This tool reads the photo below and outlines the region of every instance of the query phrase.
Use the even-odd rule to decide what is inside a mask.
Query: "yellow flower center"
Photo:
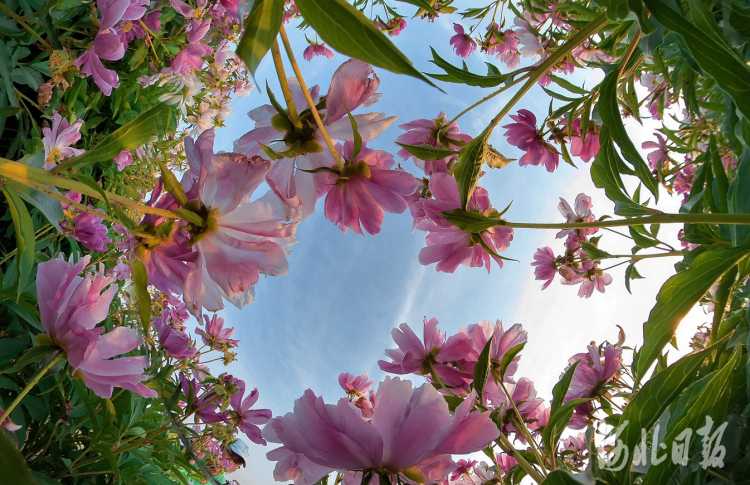
[[[46,159],[46,162],[51,163],[58,163],[62,157],[61,156],[61,150],[58,148],[54,148],[54,149],[50,151]]]

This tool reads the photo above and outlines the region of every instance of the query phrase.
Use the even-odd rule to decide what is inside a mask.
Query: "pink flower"
[[[302,454],[311,462],[322,467],[310,480],[316,481],[334,470],[351,471],[386,470],[393,475],[417,466],[430,484],[445,478],[454,469],[447,454],[467,454],[481,449],[497,437],[498,432],[487,413],[471,413],[474,398],[471,394],[451,416],[444,398],[428,383],[414,390],[410,381],[387,377],[379,386],[372,423],[366,422],[357,409],[344,399],[333,405],[326,404],[309,389],[295,403],[294,412],[272,419],[264,429],[263,435],[268,441],[282,443],[284,451],[275,450],[273,457],[288,456],[289,452]]]
[[[477,45],[475,41],[469,35],[465,34],[464,28],[460,24],[454,23],[453,26],[456,33],[449,41],[457,55],[463,58],[467,57],[476,49]]]
[[[434,318],[428,320],[424,318],[423,343],[406,323],[402,323],[398,329],[392,329],[392,336],[399,348],[385,350],[386,354],[393,362],[380,360],[378,364],[383,371],[395,374],[407,374],[412,373],[424,375],[430,374],[432,369],[448,367],[442,363],[460,360],[466,357],[472,349],[472,342],[467,335],[459,333],[447,339],[445,333],[438,330],[438,320]]]
[[[43,169],[47,170],[51,169],[61,160],[68,157],[74,157],[82,154],[84,150],[72,148],[71,146],[77,143],[81,137],[80,130],[83,123],[81,119],[76,120],[72,125],[55,110],[53,110],[52,123],[52,127],[43,127],[42,132],[43,136],[42,140],[46,157]]]
[[[544,290],[551,284],[557,272],[558,266],[556,257],[550,247],[546,247],[542,248],[539,248],[534,255],[534,262],[530,264],[535,267],[535,280],[546,280],[542,288]]]
[[[411,145],[426,145],[456,150],[460,150],[463,142],[469,143],[473,137],[461,133],[456,121],[446,127],[448,121],[445,113],[441,111],[437,118],[431,120],[427,119],[418,119],[398,126],[407,131],[396,138],[396,143]],[[405,160],[411,157],[419,168],[425,171],[426,175],[430,176],[437,172],[448,172],[448,163],[451,157],[447,157],[441,160],[433,161],[423,161],[412,155],[403,148],[396,153]],[[436,139],[439,132],[440,140]]]
[[[131,275],[131,271],[130,267],[126,262],[120,261],[117,265],[108,271],[107,276],[111,277],[119,281],[124,281],[129,279]]]
[[[588,441],[584,433],[580,433],[577,435],[572,435],[562,440],[561,445],[560,453],[564,455],[564,461],[574,467],[579,468],[584,465],[584,461],[588,456]]]
[[[203,386],[195,379],[188,379],[181,371],[180,376],[180,386],[186,398],[194,397],[193,409],[201,422],[208,424],[226,421],[226,416],[216,409],[221,403],[219,396],[211,390],[204,390]],[[205,391],[199,397],[198,394],[202,391]]]
[[[247,435],[250,440],[257,444],[267,445],[266,441],[262,437],[260,428],[257,426],[267,424],[273,415],[270,409],[250,409],[257,401],[259,397],[259,393],[256,388],[243,398],[245,391],[245,383],[241,380],[237,380],[240,390],[230,397],[230,402],[232,409],[228,414],[229,422],[234,426]]]
[[[656,149],[648,154],[647,157],[650,167],[654,170],[660,170],[668,164],[669,160],[667,144],[666,138],[656,132],[657,142],[649,141],[642,143],[642,149]]]
[[[517,461],[511,456],[505,453],[501,453],[496,456],[498,465],[503,476],[506,476],[510,469],[517,465]]]
[[[543,398],[536,398],[536,392],[533,382],[526,378],[522,378],[515,384],[504,383],[504,385],[510,395],[517,410],[524,422],[530,421],[532,417],[536,417],[538,408],[543,407]],[[508,433],[518,433],[516,425],[513,421],[517,416],[513,407],[510,402],[506,393],[493,379],[489,379],[485,389],[485,399],[488,397],[495,409],[500,409],[503,423],[503,432]]]
[[[9,416],[0,424],[0,428],[4,428],[7,432],[14,433],[23,427],[13,422]],[[4,414],[5,410],[0,405],[0,415]]]
[[[230,328],[224,329],[224,319],[214,314],[210,320],[208,315],[203,315],[206,327],[205,331],[199,328],[195,330],[201,336],[204,343],[214,349],[221,350],[226,346],[231,347],[235,347],[239,344],[239,340],[232,340],[231,338],[236,328]]]
[[[595,264],[589,262],[590,267],[588,268],[585,260],[582,267],[586,270],[583,275],[583,280],[579,289],[578,296],[582,298],[588,298],[592,296],[594,289],[602,293],[605,293],[605,287],[612,283],[612,276],[604,272]]]
[[[580,361],[574,372],[570,386],[564,400],[566,402],[572,399],[596,397],[602,390],[620,371],[623,367],[622,360],[622,349],[614,346],[608,345],[604,351],[603,360],[598,347],[589,344],[587,353],[576,354],[568,360],[570,365]]]
[[[511,115],[511,118],[517,122],[502,126],[508,129],[504,136],[508,137],[508,143],[526,152],[519,161],[519,165],[523,166],[528,165],[544,165],[548,172],[554,172],[559,163],[559,153],[543,139],[541,134],[536,127],[536,119],[533,113],[524,109],[518,110],[518,115]]]
[[[685,195],[686,200],[692,188],[698,167],[697,164],[691,163],[681,170],[676,177],[673,186],[676,193]]]
[[[428,232],[426,239],[427,246],[421,250],[418,257],[421,264],[426,265],[438,263],[435,270],[452,273],[461,265],[473,267],[486,267],[490,272],[490,263],[493,258],[502,269],[502,259],[486,251],[481,244],[479,238],[495,253],[505,251],[510,245],[514,232],[512,228],[495,227],[479,234],[470,234],[454,226],[439,214],[444,211],[458,209],[461,205],[456,180],[446,173],[435,173],[429,180],[429,191],[435,199],[420,199],[412,212],[418,214],[420,218],[416,228]],[[469,202],[467,210],[485,213],[492,208],[486,190],[478,186]]]
[[[145,14],[150,1],[148,0],[97,0],[96,4],[102,15],[99,32],[100,33],[112,28],[120,21],[133,21],[141,19]]]
[[[61,222],[61,226],[67,235],[80,242],[88,249],[103,252],[107,249],[105,245],[113,242],[108,236],[108,228],[104,226],[102,218],[88,212],[80,211],[70,224],[68,221]]]
[[[360,397],[365,395],[375,381],[368,378],[367,374],[365,373],[360,376],[354,376],[348,373],[343,373],[338,376],[339,383],[343,390],[351,397]]]
[[[133,163],[133,159],[131,154],[129,150],[122,150],[118,155],[114,157],[114,162],[117,168],[120,172]]]
[[[80,56],[75,62],[75,65],[81,69],[83,77],[92,76],[96,84],[105,96],[110,96],[113,88],[119,87],[119,78],[116,72],[105,68],[100,59],[112,61],[121,59],[124,55],[126,47],[117,33],[112,31],[106,31],[97,34],[92,44],[85,53]]]
[[[596,219],[591,210],[593,204],[590,197],[581,192],[575,199],[575,212],[565,199],[561,198],[558,207],[559,211],[565,218],[567,223],[594,222]],[[566,236],[570,236],[574,237],[578,240],[586,241],[588,236],[597,232],[598,228],[589,228],[587,229],[563,229],[557,233],[556,238],[562,238]]]
[[[477,463],[477,460],[470,460],[462,459],[457,462],[457,467],[450,476],[450,480],[458,480],[461,476],[465,474],[469,474]]]
[[[313,57],[318,56],[323,56],[333,60],[334,56],[333,52],[329,49],[323,44],[311,43],[304,51],[303,56],[307,61],[311,61]]]
[[[599,137],[594,128],[593,123],[590,123],[585,136],[585,141],[581,136],[580,118],[577,118],[573,123],[572,127],[574,135],[571,138],[571,153],[575,156],[579,156],[583,161],[587,163],[596,156],[600,148]]]
[[[354,143],[348,140],[344,145],[342,155],[347,160],[341,172],[329,174],[331,185],[325,200],[325,217],[339,227],[343,232],[347,232],[347,228],[358,234],[362,234],[362,226],[370,234],[379,234],[385,211],[392,213],[402,213],[409,207],[405,197],[414,193],[417,184],[413,176],[406,171],[392,169],[395,162],[390,154],[384,151],[368,149],[364,143],[359,154],[353,155]]]
[[[137,330],[126,327],[117,327],[105,334],[105,328],[95,326],[107,317],[110,305],[118,288],[114,286],[107,288],[114,280],[104,275],[102,266],[97,273],[82,277],[78,275],[88,264],[91,256],[84,256],[74,266],[59,257],[39,264],[37,278],[37,290],[40,312],[40,322],[52,340],[64,350],[73,375],[80,377],[89,388],[102,398],[110,398],[114,387],[120,387],[147,397],[154,397],[158,394],[141,383],[149,377],[142,373],[148,364],[145,356],[127,357],[110,360],[114,356],[130,352],[141,344],[142,340]]]
[[[159,343],[165,351],[167,356],[179,360],[184,360],[193,358],[196,354],[197,350],[192,344],[190,337],[180,330],[176,330],[170,325],[168,314],[165,310],[159,318],[155,318],[152,322],[153,327],[157,330]]]
[[[505,331],[501,320],[494,324],[488,320],[484,320],[478,323],[470,325],[467,329],[461,329],[460,332],[464,333],[470,337],[473,345],[471,354],[467,357],[468,364],[465,368],[473,372],[474,365],[478,360],[479,356],[489,340],[494,338],[490,349],[490,358],[492,365],[491,373],[498,381],[501,377],[498,372],[501,363],[507,353],[515,347],[527,342],[527,333],[520,324],[515,324]],[[517,369],[520,356],[516,356],[505,371],[505,380],[510,382]]]
[[[270,169],[270,162],[258,157],[248,158],[238,154],[213,154],[214,134],[212,129],[201,134],[195,142],[189,137],[185,139],[185,151],[190,168],[183,181],[186,191],[198,195],[192,202],[206,214],[206,228],[192,237],[197,256],[185,281],[184,298],[188,310],[198,318],[202,313],[202,307],[214,312],[223,308],[222,297],[240,308],[254,299],[254,285],[258,282],[260,274],[275,276],[285,274],[288,270],[286,246],[296,243],[295,231],[297,223],[285,224],[288,219],[287,211],[281,201],[270,191],[262,197],[249,203],[240,205],[243,199],[249,199]]]

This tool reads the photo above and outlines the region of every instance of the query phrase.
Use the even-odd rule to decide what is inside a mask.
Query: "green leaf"
[[[709,416],[714,422],[712,432],[725,420],[727,404],[729,396],[728,387],[735,370],[738,365],[743,352],[742,346],[737,346],[731,358],[723,368],[708,375],[691,386],[681,394],[674,412],[670,418],[668,430],[664,439],[664,443],[674,443],[676,437],[686,429],[694,430],[699,429],[705,425]],[[668,483],[680,465],[669,458],[661,463],[650,467],[643,480],[643,485],[659,485]]]
[[[35,231],[32,219],[24,203],[14,189],[3,185],[2,190],[6,197],[11,215],[15,228],[17,248],[17,255],[19,271],[19,276],[17,284],[17,297],[19,297],[24,290],[31,274],[34,265],[35,245]]]
[[[113,160],[122,150],[134,150],[147,143],[151,137],[166,133],[173,120],[172,108],[167,105],[160,103],[142,114],[132,121],[122,126],[110,134],[92,149],[77,157],[66,159],[51,171],[55,173],[72,166],[89,165],[94,163]]]
[[[694,0],[689,2],[693,22],[684,17],[681,12],[676,11],[666,2],[662,0],[643,0],[648,9],[655,18],[668,29],[678,34],[683,40],[691,55],[703,71],[713,78],[720,87],[732,97],[738,109],[745,117],[750,118],[750,68],[732,49],[723,39],[720,35],[710,35],[715,28],[715,24],[712,13],[708,12],[703,4]]]
[[[398,74],[406,74],[421,80],[435,87],[433,83],[413,66],[410,60],[361,12],[344,0],[328,0],[324,2],[317,0],[298,0],[295,4],[307,23],[311,26],[328,45],[342,54],[355,58]]]
[[[479,75],[455,66],[439,56],[435,50],[431,48],[433,58],[431,62],[444,70],[447,75],[437,74],[439,75],[428,74],[430,77],[447,82],[465,84],[470,86],[483,87],[495,87],[505,82],[509,77],[509,75]]]
[[[513,347],[507,351],[503,357],[502,361],[500,362],[500,366],[498,370],[500,380],[503,380],[506,371],[520,351],[523,349],[527,342],[524,342]]]
[[[84,175],[80,173],[70,173],[69,177],[84,184],[98,193],[108,206],[110,205],[108,197],[106,193],[103,189],[101,185],[92,178],[88,176]]]
[[[56,345],[39,345],[41,346],[34,347],[25,352],[11,368],[0,371],[0,374],[11,374],[17,372],[29,364],[38,362],[55,351],[59,351],[60,347]]]
[[[635,266],[636,262],[631,262],[627,267],[625,271],[625,285],[628,292],[632,294],[630,286],[630,281],[636,279],[643,279],[643,277],[637,270]]]
[[[594,244],[590,242],[586,241],[581,241],[581,247],[585,255],[591,260],[600,260],[612,257],[610,253],[600,249]]]
[[[639,358],[635,369],[636,383],[641,380],[646,371],[661,353],[663,348],[672,338],[679,323],[694,305],[702,298],[715,282],[750,253],[750,243],[737,248],[717,248],[708,250],[696,257],[689,269],[670,278],[664,283],[657,296],[657,303],[650,313],[648,320],[644,325],[644,343],[639,353]]]
[[[441,211],[440,215],[457,227],[466,232],[473,233],[480,233],[490,228],[497,226],[502,225],[502,221],[490,218],[478,212],[470,211],[463,209],[456,209],[442,212]]]
[[[356,121],[347,107],[345,105],[345,108],[351,124],[353,136],[353,149],[351,157],[351,160],[354,160],[361,151],[363,141],[361,136],[358,130],[358,126]]]
[[[282,24],[284,0],[256,0],[244,22],[244,32],[238,43],[236,53],[243,61],[253,77],[261,61],[268,51],[275,40]]]
[[[441,160],[445,158],[460,153],[457,151],[441,148],[433,147],[429,145],[409,145],[396,142],[396,144],[400,146],[412,155],[421,160],[428,161],[432,161]]]
[[[547,427],[543,431],[543,441],[547,449],[554,453],[561,435],[570,422],[576,407],[592,400],[592,398],[575,398],[563,404],[553,413],[551,412]]]
[[[624,157],[631,165],[639,178],[658,201],[658,183],[652,174],[648,166],[642,158],[626,131],[621,116],[617,100],[617,91],[619,71],[616,67],[609,73],[601,83],[598,110],[603,123],[609,130],[610,136],[618,145]]]
[[[552,470],[547,476],[541,485],[577,485],[593,483],[590,478],[584,475],[580,474],[575,475],[565,470]]]
[[[736,172],[736,176],[728,190],[728,207],[730,212],[735,213],[750,213],[750,191],[746,188],[750,186],[750,150],[745,148],[739,160]],[[729,228],[732,242],[735,246],[743,244],[750,239],[750,226],[730,225]]]
[[[621,419],[622,423],[628,423],[618,437],[629,450],[633,450],[642,437],[641,430],[649,431],[671,404],[690,384],[696,380],[698,370],[706,359],[710,357],[715,348],[726,343],[728,336],[704,350],[684,357],[652,377],[634,396],[626,408]],[[630,467],[628,465],[632,459],[632,454],[623,469],[615,472],[622,483],[625,477]]]
[[[567,394],[576,369],[580,362],[580,360],[578,360],[569,367],[560,380],[553,388],[553,396],[550,407],[550,415],[554,414],[562,405],[564,399]]]
[[[457,181],[458,188],[461,202],[461,207],[465,209],[471,196],[477,185],[480,176],[487,144],[488,134],[488,130],[486,127],[483,132],[462,148],[459,154],[457,162],[454,169],[454,175]]]
[[[148,338],[151,324],[151,297],[148,291],[148,276],[144,265],[139,259],[135,258],[131,261],[131,272],[134,289],[143,331],[145,336]]]
[[[428,0],[396,0],[401,2],[410,4],[418,7],[425,12],[438,17],[438,14]],[[418,10],[417,15],[420,14]]]
[[[37,481],[33,476],[23,456],[19,451],[7,437],[5,433],[0,433],[0,469],[3,473],[0,473],[0,485],[38,485]]]
[[[494,334],[487,342],[479,356],[477,363],[474,369],[474,387],[477,393],[477,396],[481,402],[483,398],[483,392],[489,376],[492,365],[490,355]]]
[[[162,160],[158,161],[161,173],[161,177],[165,190],[171,194],[175,199],[175,201],[183,207],[187,205],[188,201],[187,197],[184,191],[184,187],[182,185],[176,178],[173,172],[169,170]]]

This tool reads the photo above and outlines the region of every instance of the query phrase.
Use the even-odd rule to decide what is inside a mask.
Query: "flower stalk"
[[[0,423],[3,423],[22,400],[36,385],[57,362],[63,358],[64,354],[63,352],[58,352],[31,380],[17,396],[13,402],[7,408],[0,418]]]
[[[288,110],[291,121],[295,128],[302,128],[302,123],[296,110],[290,88],[287,79],[283,64],[283,62],[277,40],[275,40],[271,46],[271,51],[274,64]]]

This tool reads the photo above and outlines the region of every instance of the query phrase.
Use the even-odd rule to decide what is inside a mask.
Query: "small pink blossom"
[[[262,437],[260,428],[257,426],[267,424],[273,415],[270,409],[250,409],[257,401],[259,397],[259,393],[257,389],[252,390],[245,398],[245,382],[241,380],[236,380],[240,389],[230,397],[230,402],[232,409],[228,413],[228,421],[248,436],[250,440],[257,444],[266,445],[266,441]]]
[[[45,151],[45,163],[43,168],[47,170],[51,169],[61,160],[68,157],[74,157],[82,154],[84,150],[72,148],[71,145],[75,144],[80,140],[81,136],[80,130],[84,120],[78,119],[71,125],[67,119],[62,117],[57,110],[53,110],[53,116],[48,119],[52,119],[52,127],[42,127],[42,133],[43,135],[42,140]]]
[[[1,424],[0,422],[0,428],[3,428],[10,433],[14,433],[22,428],[20,425],[18,425],[11,420],[9,415]],[[4,414],[5,410],[0,405],[0,415]]]
[[[649,141],[642,143],[642,149],[656,149],[647,155],[649,165],[652,170],[660,170],[668,164],[669,160],[667,144],[666,138],[656,132],[657,142]]]
[[[75,61],[75,65],[80,68],[83,77],[92,76],[96,84],[105,96],[110,96],[113,88],[119,87],[119,78],[117,73],[113,70],[105,68],[100,59],[115,61],[121,59],[124,55],[126,46],[123,43],[121,38],[116,32],[110,31],[107,31],[97,34],[93,42],[86,52]]]
[[[196,355],[197,349],[192,345],[193,343],[189,336],[182,331],[174,329],[170,324],[167,312],[163,312],[161,317],[153,319],[152,325],[157,331],[159,343],[165,351],[167,356],[179,360],[191,359]]]
[[[117,168],[120,172],[124,170],[128,166],[132,165],[133,161],[132,155],[129,150],[122,150],[118,155],[114,157],[114,162]]]
[[[578,156],[586,163],[590,162],[597,154],[600,148],[600,143],[598,135],[593,127],[593,123],[590,123],[585,135],[585,140],[581,135],[581,121],[578,117],[572,124],[573,135],[571,137],[571,155]]]
[[[536,129],[536,118],[533,113],[524,109],[520,109],[517,115],[510,115],[515,123],[502,126],[508,130],[505,134],[509,143],[526,152],[519,160],[519,166],[532,165],[544,165],[548,172],[554,172],[559,163],[559,154],[556,149],[547,143],[543,138],[540,131]]]
[[[470,460],[462,459],[457,462],[457,467],[450,476],[450,480],[458,480],[461,476],[465,474],[469,474],[473,469],[477,462],[476,460]]]
[[[396,18],[392,18],[388,20],[387,24],[383,24],[382,22],[378,21],[374,21],[375,25],[382,31],[387,33],[391,37],[398,36],[404,29],[407,25],[406,19],[402,17],[398,17]]]
[[[441,111],[435,119],[418,119],[398,126],[407,131],[396,138],[396,142],[408,145],[425,145],[444,148],[459,151],[463,144],[471,141],[473,137],[461,133],[457,123],[453,122],[446,128],[448,121],[445,113]],[[405,160],[411,157],[417,166],[423,170],[428,177],[437,172],[448,172],[448,164],[452,157],[447,157],[443,159],[434,161],[423,161],[412,155],[406,150],[402,148],[396,154]],[[437,139],[439,133],[440,139]]]
[[[551,284],[557,272],[558,267],[557,258],[550,247],[545,247],[543,248],[539,248],[534,255],[534,262],[530,264],[535,267],[535,280],[546,280],[542,288],[544,290]]]
[[[690,163],[681,170],[676,177],[673,186],[673,188],[677,194],[685,194],[685,202],[692,188],[698,167],[698,165],[694,163]]]
[[[232,347],[236,347],[240,341],[231,339],[236,328],[224,328],[224,319],[215,314],[209,319],[208,315],[203,315],[206,329],[205,331],[199,328],[195,331],[202,337],[203,343],[216,350],[222,350],[225,346]]]
[[[303,56],[307,61],[311,61],[313,57],[318,56],[323,56],[329,59],[334,60],[334,53],[323,44],[312,43],[303,51]]]
[[[600,393],[605,385],[611,381],[623,368],[622,349],[609,344],[605,349],[602,356],[598,348],[593,345],[588,345],[588,352],[577,354],[569,359],[570,365],[580,361],[574,372],[573,377],[564,401],[566,402],[572,399],[594,397]]]
[[[360,397],[365,395],[375,381],[371,379],[369,379],[366,373],[359,376],[355,376],[348,373],[343,373],[338,376],[339,383],[343,390],[351,397]]]
[[[460,24],[454,23],[453,27],[456,34],[450,39],[450,43],[457,55],[463,58],[467,57],[476,50],[477,46],[476,42],[469,35],[465,33],[464,28]]]
[[[573,223],[594,222],[596,219],[591,210],[593,205],[591,198],[583,193],[580,193],[575,200],[575,210],[573,210],[565,199],[561,198],[557,208],[566,220],[566,223]],[[584,229],[563,229],[557,233],[556,238],[562,238],[568,236],[573,237],[577,240],[586,241],[588,236],[597,232],[598,228],[588,228]]]

